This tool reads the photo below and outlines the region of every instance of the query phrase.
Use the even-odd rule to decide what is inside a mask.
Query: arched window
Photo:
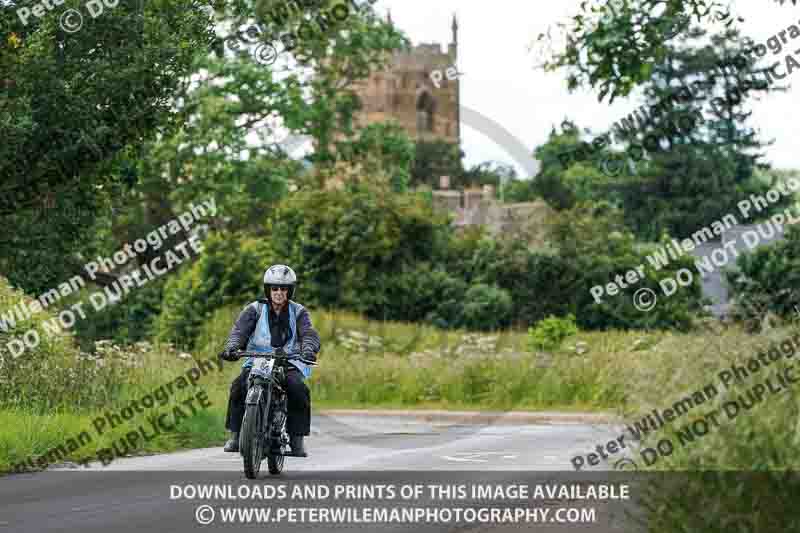
[[[420,93],[418,98],[416,107],[417,111],[417,132],[434,132],[435,125],[434,121],[435,105],[435,101],[434,100],[427,91]]]

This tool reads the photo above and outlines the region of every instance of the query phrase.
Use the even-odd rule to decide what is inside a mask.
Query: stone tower
[[[356,116],[356,124],[362,126],[391,119],[397,120],[413,140],[442,140],[460,145],[460,79],[448,80],[445,73],[450,67],[457,69],[458,25],[454,15],[452,25],[452,42],[444,53],[438,43],[420,44],[414,47],[408,52],[396,52],[387,70],[372,73],[368,79],[354,84],[353,89],[362,101],[363,109]],[[433,70],[440,70],[442,74],[438,89],[429,76]],[[392,24],[390,12],[387,21]]]

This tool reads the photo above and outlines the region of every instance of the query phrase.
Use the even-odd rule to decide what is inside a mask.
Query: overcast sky
[[[603,132],[643,102],[635,97],[617,101],[612,105],[597,102],[597,92],[582,90],[569,95],[563,72],[547,73],[534,68],[535,58],[528,48],[538,34],[554,23],[578,13],[580,0],[495,0],[488,2],[473,0],[378,0],[374,7],[383,15],[390,9],[396,25],[406,33],[415,45],[421,42],[438,42],[444,45],[451,41],[451,22],[453,13],[457,13],[459,24],[459,69],[461,73],[461,103],[497,121],[531,150],[545,141],[552,126],[567,117],[597,133]],[[751,99],[753,112],[750,124],[759,131],[763,140],[775,139],[775,144],[765,149],[768,161],[778,168],[800,168],[796,157],[800,116],[796,90],[791,86],[787,92],[773,94],[759,102]],[[800,8],[779,5],[769,0],[733,0],[733,11],[747,19],[742,25],[743,33],[759,43],[800,20]],[[490,159],[513,164],[513,159],[491,140],[463,125],[462,143],[468,166]],[[762,60],[763,65],[768,58],[772,64],[800,46],[800,38],[794,44],[791,40],[778,57],[769,53]],[[800,85],[800,75],[796,72],[786,80],[790,86]]]

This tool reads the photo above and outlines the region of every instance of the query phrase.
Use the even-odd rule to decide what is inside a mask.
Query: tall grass
[[[442,330],[426,325],[366,320],[354,314],[318,310],[311,313],[324,347],[319,358],[320,365],[308,381],[315,407],[419,407],[500,409],[583,408],[613,408],[621,398],[619,389],[607,382],[602,362],[579,356],[567,349],[554,355],[527,351],[527,333],[506,331],[489,334],[476,334],[458,330]],[[208,351],[222,345],[239,310],[226,309],[215,313],[201,334],[201,341]]]
[[[219,373],[216,368],[200,378],[194,387],[188,382],[175,383],[179,376],[186,376],[188,370],[197,366],[199,360],[164,346],[149,346],[143,343],[124,349],[108,345],[102,346],[90,360],[94,361],[97,371],[85,374],[98,380],[103,386],[89,380],[78,383],[86,392],[74,393],[73,401],[60,389],[58,381],[50,382],[47,373],[35,373],[36,379],[29,379],[29,368],[21,376],[22,381],[27,380],[41,392],[62,398],[63,404],[48,406],[42,403],[25,404],[8,397],[0,398],[0,455],[0,472],[16,471],[15,464],[29,463],[25,469],[66,460],[77,462],[102,459],[97,452],[117,445],[116,454],[168,451],[182,448],[208,446],[219,443],[224,435],[223,425],[227,401],[226,386],[235,370],[230,367]],[[163,387],[163,400],[157,400],[149,407],[140,404],[141,410],[133,410],[133,416],[112,427],[115,422],[107,420],[96,428],[94,421],[109,413],[120,415],[120,411]],[[127,434],[143,428],[149,436],[155,434],[152,421],[161,414],[166,414],[165,423],[175,428],[148,441],[142,438],[131,449],[123,440]],[[206,393],[210,406],[204,409],[195,396],[202,391]],[[67,444],[69,439],[86,444],[72,451]],[[86,395],[100,392],[92,401],[82,401]],[[76,366],[85,365],[86,354],[76,362]],[[79,440],[79,435],[88,436],[88,444]],[[176,406],[186,418],[175,416]],[[15,374],[5,373],[6,378],[15,379]],[[191,405],[181,403],[195,397]],[[171,390],[166,389],[167,384],[172,384]]]
[[[717,423],[707,416],[769,378],[777,385],[776,375],[792,364],[795,378],[800,378],[800,348],[795,344],[796,356],[781,359],[737,382],[724,387],[718,374],[734,365],[747,367],[747,361],[763,349],[800,333],[796,325],[788,325],[756,335],[748,335],[740,329],[718,327],[686,335],[666,335],[659,342],[632,359],[618,362],[615,373],[629,383],[623,410],[630,420],[638,419],[654,408],[662,410],[688,394],[712,384],[719,390],[717,395],[645,437],[640,447],[657,449],[659,441],[666,453],[654,461],[651,452],[646,461],[641,452],[633,452],[633,457],[640,469],[670,472],[655,478],[644,499],[648,510],[648,530],[652,532],[692,531],[725,532],[800,531],[800,513],[796,508],[800,495],[800,478],[794,473],[800,466],[800,383],[776,393],[765,394],[761,401],[730,419],[723,409],[716,417]],[[672,443],[674,450],[670,454],[664,440]],[[689,439],[686,428],[696,428]]]
[[[526,334],[512,331],[480,335],[462,331],[446,331],[423,325],[368,321],[352,313],[313,311],[313,318],[323,340],[320,364],[309,381],[315,410],[328,407],[368,408],[405,407],[467,408],[500,410],[553,408],[574,409],[612,408],[621,398],[619,389],[605,380],[604,366],[567,348],[562,353],[550,354],[528,352]],[[108,411],[116,411],[180,376],[196,363],[219,352],[241,307],[219,310],[204,326],[193,355],[179,353],[171,347],[140,343],[122,348],[103,340],[93,355],[74,350],[68,338],[62,339],[63,356],[7,360],[0,380],[7,386],[0,398],[1,427],[14,428],[0,432],[0,471],[9,471],[13,465],[30,459],[35,463],[66,438],[88,431],[93,441],[63,458],[73,461],[97,459],[98,450],[108,447],[159,413],[166,412],[198,391],[194,388],[174,392],[170,402],[98,435],[91,422]],[[209,395],[211,406],[180,422],[175,431],[136,445],[134,452],[152,452],[222,443],[225,437],[224,420],[230,383],[239,371],[240,364],[226,364],[223,372],[214,372],[203,378],[200,386]],[[42,369],[55,369],[53,361],[58,360],[57,379],[50,380]],[[11,394],[14,390],[27,391],[22,395]]]
[[[721,370],[752,356],[763,346],[797,331],[790,326],[756,337],[734,327],[682,334],[667,332],[580,332],[552,354],[530,351],[526,333],[511,331],[481,334],[439,329],[426,325],[370,321],[351,313],[312,310],[313,320],[322,338],[323,350],[309,383],[315,409],[337,407],[357,408],[530,409],[612,409],[632,421],[655,408],[669,408],[677,399],[714,381]],[[218,310],[204,325],[192,358],[167,346],[136,345],[123,349],[103,343],[92,357],[61,346],[64,361],[72,360],[73,372],[52,381],[43,373],[17,363],[1,365],[0,428],[0,471],[30,457],[40,457],[60,439],[91,427],[92,420],[107,410],[116,410],[180,375],[198,361],[213,356],[220,350],[241,307]],[[660,460],[652,468],[670,470],[772,470],[797,468],[799,439],[797,394],[792,390],[759,405],[752,410]],[[204,377],[200,386],[208,393],[212,406],[180,424],[177,431],[141,444],[137,451],[151,452],[223,443],[223,424],[230,382],[239,371],[239,364],[226,364],[224,371]],[[676,439],[676,432],[695,417],[719,406],[724,395],[646,437],[643,446],[652,447],[662,438]],[[69,460],[86,459],[147,420],[138,418],[96,438],[92,445],[70,455]],[[173,402],[161,408],[166,411],[196,391],[188,389],[173,396]],[[41,400],[43,391],[52,392],[58,402]],[[31,358],[26,364],[42,364]]]

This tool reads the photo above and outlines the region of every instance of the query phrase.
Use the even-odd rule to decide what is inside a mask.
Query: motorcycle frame
[[[248,391],[245,405],[257,405],[261,413],[261,425],[258,429],[258,435],[264,438],[265,454],[276,444],[283,454],[287,451],[289,440],[285,425],[288,412],[288,399],[285,387],[285,364],[275,365],[275,359],[256,359],[248,377]]]

